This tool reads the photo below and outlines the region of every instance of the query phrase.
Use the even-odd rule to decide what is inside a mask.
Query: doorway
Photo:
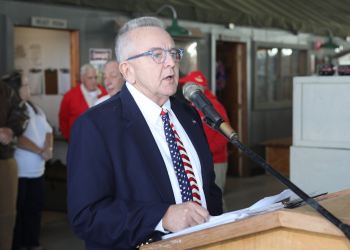
[[[245,144],[248,142],[248,99],[247,76],[247,44],[240,42],[216,41],[216,95],[225,107],[232,126],[235,129],[239,136],[240,141]],[[233,145],[229,145],[228,175],[245,176],[250,176],[249,166],[246,158]]]
[[[43,28],[16,26],[14,30],[14,45],[15,53],[14,55],[15,69],[23,71],[27,74],[30,69],[40,70],[44,70],[48,68],[55,69],[68,69],[70,73],[70,83],[75,84],[79,78],[80,57],[79,52],[79,31],[73,30],[62,30]]]
[[[80,76],[79,31],[75,30],[66,30],[19,26],[15,26],[14,31],[14,68],[20,71],[28,77],[28,81],[32,92],[32,100],[44,110],[50,123],[56,132],[58,131],[58,111],[63,94],[78,82]]]

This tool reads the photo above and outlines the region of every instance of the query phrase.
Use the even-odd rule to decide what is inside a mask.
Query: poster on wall
[[[41,69],[33,68],[29,70],[28,77],[28,81],[30,86],[31,94],[34,95],[38,95],[43,94],[42,86],[43,84],[43,72]]]
[[[19,70],[19,69],[23,69],[26,64],[28,64],[27,59],[27,53],[24,45],[20,44],[15,46],[15,68]]]
[[[56,95],[58,92],[58,74],[57,69],[53,68],[48,68],[44,70],[45,84],[44,86],[45,90],[45,94],[48,95]]]
[[[58,93],[62,95],[66,93],[70,88],[71,86],[70,79],[71,75],[70,74],[70,70],[66,68],[60,68],[58,72]]]
[[[41,67],[42,65],[43,58],[42,53],[42,45],[40,44],[30,44],[28,50],[29,54],[28,58],[29,60],[29,64],[34,67]]]
[[[89,51],[89,61],[96,69],[97,70],[98,82],[101,83],[103,82],[103,68],[106,63],[112,59],[112,51],[111,49],[99,48],[90,48]]]

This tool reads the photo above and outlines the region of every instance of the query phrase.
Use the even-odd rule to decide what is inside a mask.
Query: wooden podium
[[[350,242],[339,229],[309,206],[304,204],[304,206],[292,209],[283,209],[276,211],[250,217],[245,219],[184,235],[152,243],[141,247],[142,250],[157,249],[211,249],[229,250],[233,249],[248,250],[258,250],[256,249],[272,250],[291,249],[296,250],[300,249],[307,250],[350,250]],[[350,224],[350,188],[339,192],[326,195],[321,198],[320,204],[345,223]]]

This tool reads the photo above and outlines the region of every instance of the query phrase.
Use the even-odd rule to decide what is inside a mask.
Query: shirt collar
[[[161,120],[160,114],[162,110],[162,108],[164,108],[169,111],[171,111],[171,103],[169,99],[164,103],[162,107],[161,107],[150,99],[137,89],[131,84],[127,82],[126,81],[126,86],[137,104],[147,122],[154,124]]]
[[[92,91],[88,91],[84,84],[82,83],[81,82],[80,86],[82,93],[89,107],[93,106],[95,103],[98,97],[101,93],[101,91],[98,87],[96,90]]]
[[[92,91],[89,91],[82,82],[80,85],[81,86],[81,90],[86,94],[90,95],[91,96],[97,96],[101,94],[101,90],[97,87],[97,89]]]

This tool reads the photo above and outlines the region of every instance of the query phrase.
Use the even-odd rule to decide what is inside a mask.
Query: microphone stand
[[[237,137],[237,134],[232,130],[230,134],[224,133],[218,129],[222,124],[226,125],[221,120],[221,124],[218,125],[210,119],[207,118],[203,120],[209,123],[207,124],[217,130],[225,136],[228,140],[231,143],[238,148],[252,160],[260,166],[266,171],[272,175],[289,188],[296,194],[304,201],[337,227],[344,233],[346,237],[350,240],[350,226],[346,224],[341,221],[330,212],[322,206],[315,200],[303,191],[292,182],[277,171],[270,165],[260,156],[249,148],[240,142]]]

